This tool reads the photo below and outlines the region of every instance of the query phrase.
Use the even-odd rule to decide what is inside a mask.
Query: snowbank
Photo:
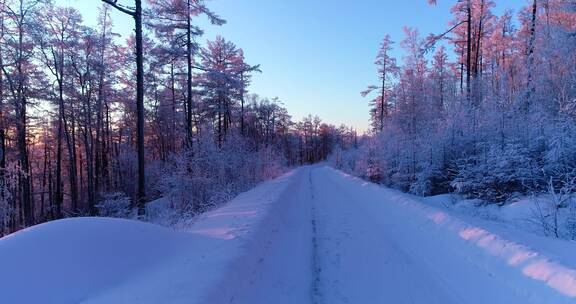
[[[104,218],[77,218],[56,221],[32,227],[0,239],[0,303],[78,303],[101,291],[115,286],[124,281],[132,279],[162,261],[168,259],[189,242],[192,237],[183,233],[179,233],[157,226],[135,221]]]
[[[466,200],[456,195],[439,195],[428,197],[423,197],[412,196],[414,200],[419,200],[427,205],[441,210],[467,223],[486,228],[502,237],[521,243],[543,255],[550,257],[576,270],[576,242],[569,239],[566,235],[567,213],[570,212],[569,208],[559,209],[558,225],[563,238],[555,238],[551,231],[545,231],[543,224],[538,217],[538,202],[543,213],[551,212],[546,205],[551,199],[545,195],[534,197],[523,197],[511,203],[500,206],[493,204],[489,205],[479,204],[474,200]],[[552,217],[546,220],[552,222]]]
[[[437,256],[439,252],[445,252],[447,247],[450,254],[466,259],[475,265],[475,271],[487,273],[507,288],[531,300],[530,303],[576,303],[576,243],[563,240],[540,237],[519,231],[504,225],[472,217],[457,215],[443,208],[433,207],[422,202],[422,198],[378,186],[343,173],[339,173],[330,178],[344,187],[350,179],[362,185],[361,191],[357,191],[352,194],[356,199],[364,201],[376,201],[380,198],[380,208],[374,208],[373,213],[389,214],[388,218],[395,220],[387,223],[403,233],[397,240],[402,248],[421,259],[425,258],[436,262],[428,266],[436,269],[436,273],[442,273],[451,263],[440,264],[447,259]],[[474,276],[463,269],[453,269],[453,275],[461,274],[463,279]],[[470,289],[483,287],[471,284]],[[490,294],[499,290],[485,290]],[[435,199],[437,204],[440,199],[447,199],[444,197]]]
[[[262,236],[260,226],[270,224],[274,204],[290,185],[297,180],[293,175],[299,174],[297,170],[272,181],[264,183],[252,190],[242,194],[223,207],[207,213],[190,223],[184,232],[179,232],[151,224],[128,220],[101,218],[79,218],[56,221],[32,227],[0,239],[0,303],[20,304],[39,303],[51,304],[88,303],[207,303],[205,299],[229,294],[220,290],[226,280],[231,276],[240,280],[257,261],[259,255],[253,254]],[[242,261],[243,267],[238,267],[238,261]]]

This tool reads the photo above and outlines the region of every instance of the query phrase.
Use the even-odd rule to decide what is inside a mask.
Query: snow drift
[[[56,221],[32,227],[11,235],[0,240],[0,303],[78,303],[101,291],[115,286],[124,281],[132,279],[145,271],[166,260],[187,246],[191,239],[190,235],[176,232],[157,226],[140,222],[119,219],[99,218],[77,218]]]
[[[233,266],[249,250],[253,250],[258,243],[253,236],[264,237],[256,233],[269,215],[271,209],[289,184],[295,181],[292,172],[240,195],[227,205],[201,216],[180,232],[155,225],[130,220],[101,218],[80,218],[60,220],[32,227],[0,239],[0,303],[22,304],[35,303],[57,304],[76,303],[205,303],[204,299],[218,292],[214,289],[229,276],[242,277],[242,273],[235,274]],[[245,263],[255,263],[256,256],[250,260],[243,259]],[[248,271],[243,267],[235,271]],[[247,249],[248,243],[253,245]]]
[[[331,303],[455,303],[530,303],[549,304],[574,303],[576,299],[576,245],[572,242],[533,238],[505,226],[464,218],[441,209],[425,205],[416,197],[377,186],[326,167],[313,166],[297,169],[275,180],[263,183],[254,189],[238,196],[227,205],[203,215],[181,228],[180,232],[145,223],[115,219],[84,218],[63,220],[37,226],[0,239],[0,303],[84,303],[218,303],[254,304]]]

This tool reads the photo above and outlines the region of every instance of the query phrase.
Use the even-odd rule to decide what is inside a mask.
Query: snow
[[[522,198],[510,203],[502,205],[494,204],[486,204],[486,201],[471,199],[463,199],[461,196],[453,194],[442,194],[438,195],[425,197],[420,198],[425,204],[454,212],[461,215],[467,215],[517,225],[520,227],[534,231],[531,228],[526,226],[526,222],[534,220],[536,206],[532,197],[528,197]],[[542,196],[537,198],[540,199],[546,199]]]
[[[473,200],[462,199],[457,195],[450,195],[447,194],[421,198],[413,195],[412,198],[439,209],[470,224],[482,227],[507,239],[513,240],[518,243],[523,244],[542,255],[552,258],[576,270],[576,242],[565,239],[558,239],[544,233],[542,225],[536,217],[537,212],[535,203],[535,199],[543,203],[548,199],[545,195],[536,197],[523,197],[512,203],[500,206],[496,205],[479,205]],[[560,222],[561,227],[565,218],[561,217]]]
[[[157,226],[128,220],[101,218],[76,218],[56,221],[32,227],[11,235],[0,240],[0,303],[78,303],[102,290],[112,287],[124,281],[133,279],[145,271],[168,259],[178,251],[189,243],[190,235],[179,233]]]
[[[204,214],[176,231],[149,224],[126,220],[86,218],[62,220],[37,226],[0,239],[0,303],[247,303],[251,304],[288,303],[548,303],[576,303],[576,243],[541,237],[513,229],[507,225],[474,217],[443,207],[447,196],[425,202],[420,198],[374,185],[324,166],[312,166],[297,169],[275,180],[263,183],[220,208]]]
[[[417,197],[377,186],[323,167],[313,173],[317,189],[324,189],[325,194],[317,200],[326,214],[325,238],[328,238],[325,261],[334,260],[333,264],[326,265],[323,282],[333,281],[335,285],[325,287],[327,303],[369,303],[373,300],[394,303],[574,303],[576,294],[576,276],[573,268],[531,249],[530,245],[537,244],[536,239],[523,239],[534,242],[527,245],[516,242],[516,231],[508,231],[505,238],[489,228],[465,221],[444,210],[423,204]],[[551,243],[556,243],[557,254],[562,255],[562,251],[574,252],[575,244],[567,242],[547,239]],[[340,214],[339,218],[327,214]]]

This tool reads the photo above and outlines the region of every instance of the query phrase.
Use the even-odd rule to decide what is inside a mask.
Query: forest
[[[361,94],[370,99],[372,132],[363,138],[360,148],[338,148],[330,160],[336,167],[378,183],[422,196],[455,193],[490,203],[504,203],[518,196],[545,193],[573,193],[576,182],[576,2],[564,0],[530,0],[517,14],[507,9],[501,16],[492,13],[497,1],[484,0],[455,1],[451,11],[453,18],[443,33],[420,33],[417,28],[404,27],[405,38],[395,44],[388,35],[383,39],[375,61],[377,69],[373,83]],[[403,58],[394,58],[391,53],[397,46],[403,50]],[[437,1],[428,1],[433,6]]]
[[[170,197],[171,205],[178,215],[192,216],[230,199],[239,192],[246,191],[260,181],[277,176],[287,167],[324,160],[336,142],[357,136],[351,128],[330,126],[312,115],[295,124],[280,99],[261,97],[248,91],[252,74],[261,72],[259,65],[245,62],[243,50],[232,42],[220,37],[201,45],[203,30],[194,23],[202,16],[215,25],[223,25],[225,20],[209,9],[204,1],[138,0],[133,7],[121,5],[115,1],[95,1],[93,10],[99,10],[98,26],[86,27],[78,10],[45,0],[5,0],[0,5],[0,236],[36,224],[66,217],[97,215],[130,217],[135,216],[145,217],[145,203],[161,197]],[[111,10],[118,10],[134,21],[136,30],[125,42],[114,31]]]

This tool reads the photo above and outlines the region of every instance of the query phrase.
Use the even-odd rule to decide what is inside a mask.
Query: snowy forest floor
[[[331,304],[352,303],[574,303],[576,299],[576,242],[546,238],[519,231],[492,221],[469,217],[424,203],[419,198],[377,186],[324,166],[301,167],[242,194],[225,206],[200,216],[181,231],[174,231],[149,224],[123,220],[86,218],[62,220],[29,228],[0,240],[0,303],[244,303],[248,304],[291,303]]]

